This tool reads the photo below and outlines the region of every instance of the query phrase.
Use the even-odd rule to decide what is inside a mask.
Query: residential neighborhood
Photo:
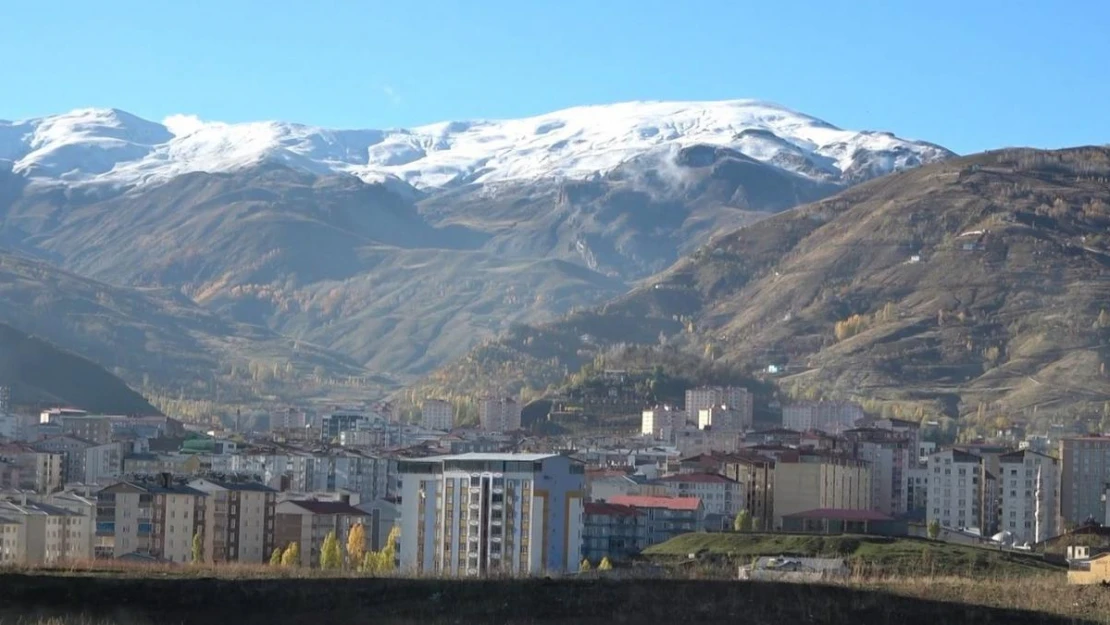
[[[688,533],[732,531],[929,537],[1029,551],[1066,533],[1107,523],[1110,437],[1074,434],[1020,439],[1007,432],[994,439],[937,445],[922,422],[868,416],[857,403],[815,401],[783,406],[781,422],[754,421],[751,392],[739,387],[699,387],[685,391],[687,406],[651,405],[640,410],[640,426],[626,433],[538,436],[522,429],[522,407],[510,397],[479,397],[477,426],[457,427],[452,402],[428,399],[422,417],[404,423],[385,405],[340,408],[321,414],[288,412],[273,417],[269,431],[203,428],[171,418],[90,414],[65,407],[30,415],[5,414],[0,450],[0,563],[48,565],[98,559],[130,559],[177,564],[195,562],[265,564],[279,560],[308,568],[322,566],[331,541],[359,552],[390,553],[390,567],[418,574],[457,576],[574,573],[586,562],[629,565],[646,549]],[[627,410],[627,397],[594,409]]]

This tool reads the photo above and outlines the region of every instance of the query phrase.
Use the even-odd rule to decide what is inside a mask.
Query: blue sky
[[[846,128],[886,130],[968,152],[1008,145],[1049,147],[1110,142],[1110,3],[1103,0],[1012,1],[732,0],[504,0],[304,1],[192,0],[185,2],[55,0],[5,3],[0,14],[0,118],[18,119],[88,106],[117,107],[154,120],[179,112],[222,121],[278,119],[338,127],[399,127],[450,119],[518,117],[570,106],[638,99],[718,99],[750,97],[774,101]]]

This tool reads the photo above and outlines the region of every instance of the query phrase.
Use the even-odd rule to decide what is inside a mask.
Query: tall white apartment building
[[[482,429],[491,432],[509,432],[521,429],[521,407],[513,398],[487,397],[479,400],[479,420]]]
[[[853,428],[859,420],[864,417],[863,408],[857,403],[846,401],[818,401],[816,402],[801,402],[783,407],[783,427],[787,429],[804,432],[810,430],[817,430],[833,434],[838,434],[845,430]]]
[[[753,409],[753,396],[744,387],[725,386],[705,386],[686,390],[685,396],[685,411],[692,417],[696,417],[702,409],[724,406],[740,412],[750,421]]]
[[[720,405],[699,410],[697,416],[699,429],[710,429],[720,432],[745,432],[752,428],[752,416],[751,411],[738,410],[729,406]]]
[[[1003,455],[999,458],[998,488],[1000,505],[999,531],[1007,531],[1013,534],[1016,543],[1035,543],[1057,535],[1056,525],[1058,494],[1058,462],[1055,458],[1026,449]]]
[[[497,574],[535,574],[547,571],[564,572],[577,570],[581,553],[585,478],[584,465],[568,457],[555,454],[471,453],[400,461],[401,499],[399,566],[404,571],[464,577]]]
[[[429,399],[424,401],[421,407],[422,424],[424,428],[435,430],[451,430],[454,424],[454,409],[451,403],[447,401],[438,399]]]
[[[985,489],[985,472],[982,467],[982,459],[974,454],[952,449],[948,449],[932,454],[929,458],[927,467],[928,481],[926,516],[928,522],[938,521],[942,527],[983,529],[983,509]]]
[[[645,436],[650,436],[655,439],[673,441],[677,432],[685,428],[687,421],[686,412],[670,406],[660,405],[642,411],[641,434]]]

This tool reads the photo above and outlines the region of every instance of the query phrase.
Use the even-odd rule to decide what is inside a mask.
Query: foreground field
[[[1062,574],[1063,568],[1047,562],[1039,555],[954,544],[915,538],[892,538],[873,536],[825,536],[761,533],[730,533],[694,533],[682,535],[647,549],[644,554],[655,561],[668,562],[696,553],[723,557],[730,565],[744,563],[756,556],[838,556],[848,558],[854,570],[861,574],[878,575],[937,575],[1015,577],[1031,575]]]
[[[1063,574],[1004,579],[956,577],[866,577],[828,585],[681,578],[655,579],[495,579],[464,581],[443,579],[318,577],[227,578],[151,573],[141,576],[136,571],[129,575],[0,573],[0,625],[179,625],[233,623],[239,625],[299,623],[327,624],[430,625],[466,623],[581,625],[657,622],[710,624],[743,622],[752,625],[798,623],[889,625],[935,625],[939,623],[1041,623],[1045,624],[1110,623],[1110,590],[1099,586],[1068,586]]]

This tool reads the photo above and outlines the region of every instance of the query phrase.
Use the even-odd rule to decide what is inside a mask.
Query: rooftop
[[[671,475],[659,478],[659,482],[677,483],[685,482],[694,483],[719,484],[736,483],[734,480],[718,474],[706,473],[690,473],[688,474],[681,474]]]
[[[535,462],[560,456],[559,454],[539,453],[495,453],[469,452],[464,454],[433,456],[422,458],[420,460],[431,462],[454,461],[507,462]]]
[[[349,515],[366,516],[367,513],[352,506],[349,503],[338,501],[296,500],[291,500],[283,503],[293,504],[313,514],[322,515]]]
[[[624,495],[610,498],[607,503],[640,508],[661,508],[673,510],[696,511],[701,504],[701,499],[694,497],[637,496],[633,495]]]
[[[637,516],[641,514],[635,507],[631,506],[605,502],[586,502],[584,505],[584,514],[589,515],[624,516]]]

